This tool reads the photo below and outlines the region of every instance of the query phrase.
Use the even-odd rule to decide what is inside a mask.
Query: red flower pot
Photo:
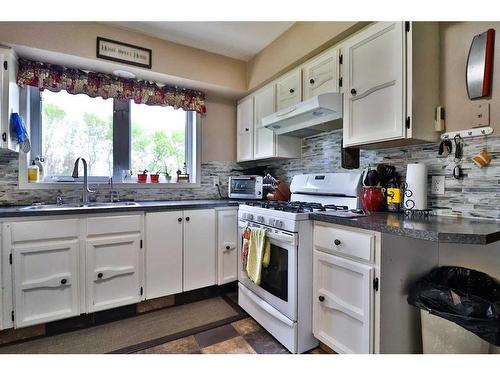
[[[157,174],[150,174],[150,177],[151,183],[159,183],[159,176],[161,175]]]
[[[147,174],[139,174],[137,175],[138,179],[138,183],[146,183],[147,181]]]
[[[385,194],[385,189],[380,187],[368,186],[362,187],[362,203],[364,208],[369,211],[382,211],[384,207],[385,199],[384,192]]]

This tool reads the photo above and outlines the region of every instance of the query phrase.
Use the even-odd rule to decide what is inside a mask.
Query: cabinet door
[[[253,128],[254,130],[253,121],[253,96],[249,96],[240,102],[237,107],[237,161],[242,161],[253,160]]]
[[[273,113],[275,108],[275,89],[274,85],[270,85],[254,94],[254,100],[254,156],[253,154],[254,159],[261,159],[275,156],[275,139],[276,137],[273,131],[266,128],[262,125],[262,118]]]
[[[344,98],[343,137],[344,146],[352,146],[404,138],[406,134],[405,120],[405,91],[406,38],[403,22],[379,22],[349,39],[343,44],[344,85],[345,89]]]
[[[303,78],[304,100],[318,95],[323,93],[332,92],[338,92],[338,64],[339,54],[338,49],[332,49],[305,64],[303,70]]]
[[[87,271],[87,312],[93,312],[139,302],[141,298],[140,289],[141,290],[139,269],[141,249],[140,247],[141,233],[128,233],[124,234],[105,235],[86,239]]]
[[[182,257],[183,211],[171,211],[169,212],[146,213],[145,228],[145,244],[146,284],[145,286],[147,299],[170,295],[182,292]]]
[[[194,210],[184,211],[184,243],[183,290],[187,291],[204,287],[216,284],[216,242],[215,237],[216,233],[215,220],[215,210],[211,209],[205,210]]]
[[[19,149],[16,135],[11,132],[10,125],[10,120],[11,114],[15,112],[19,113],[19,88],[16,82],[17,70],[17,62],[14,54],[11,49],[0,47],[0,66],[2,67],[0,73],[0,126],[1,130],[0,143],[1,147],[15,151]]]
[[[373,353],[373,317],[374,311],[372,286],[374,267],[314,250],[313,291],[313,332],[316,338],[323,342],[339,353]]]
[[[231,210],[221,210],[217,212],[217,234],[218,232],[217,238],[218,280],[218,285],[220,285],[234,281],[238,279],[237,270],[237,254],[238,220],[237,209],[233,209]]]
[[[302,73],[301,69],[297,69],[279,78],[276,82],[277,112],[278,111],[282,110],[301,102],[302,98]]]
[[[79,300],[78,266],[79,248],[79,240],[75,238],[66,240],[60,239],[49,241],[40,241],[23,244],[16,244],[12,246],[13,262],[14,296],[15,324],[17,328],[61,319],[79,315],[80,311]]]

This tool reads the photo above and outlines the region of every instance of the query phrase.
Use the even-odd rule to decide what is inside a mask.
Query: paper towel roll
[[[423,210],[427,209],[427,165],[420,163],[407,164],[407,173],[406,177],[407,189],[411,192],[411,196],[406,196],[410,194],[405,193],[404,208],[407,209]]]

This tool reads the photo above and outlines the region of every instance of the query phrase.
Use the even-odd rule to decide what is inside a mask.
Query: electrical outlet
[[[445,176],[432,176],[431,185],[431,194],[436,195],[444,195],[445,193]]]
[[[213,187],[218,187],[216,186],[220,185],[220,181],[219,176],[213,176]]]
[[[483,103],[479,103],[474,105],[472,112],[472,119],[471,119],[473,128],[474,127],[478,127],[489,126],[490,124],[490,110],[489,103],[485,102]]]

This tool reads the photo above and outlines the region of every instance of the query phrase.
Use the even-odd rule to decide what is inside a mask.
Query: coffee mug
[[[472,161],[480,168],[482,168],[489,164],[492,158],[486,150],[483,150],[476,155],[472,157]]]

